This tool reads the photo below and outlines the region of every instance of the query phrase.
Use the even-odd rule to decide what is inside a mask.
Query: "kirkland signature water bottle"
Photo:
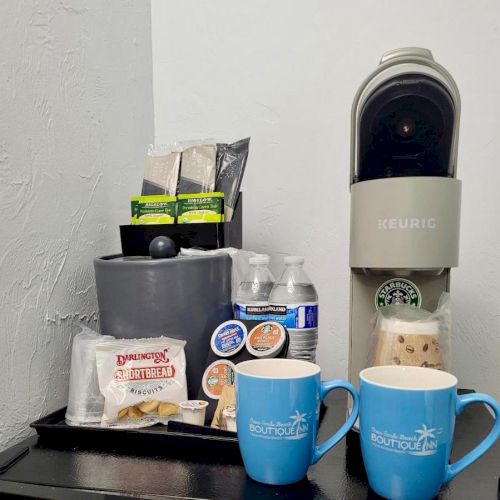
[[[272,289],[269,300],[270,304],[270,319],[279,322],[288,328],[290,339],[288,358],[302,359],[314,362],[318,336],[318,297],[314,286],[302,268],[304,263],[304,257],[290,256],[284,258],[285,270]]]
[[[267,321],[269,312],[269,296],[274,284],[275,280],[268,268],[269,262],[269,256],[264,254],[259,254],[250,258],[249,261],[251,268],[240,284],[237,290],[234,307],[235,319]]]

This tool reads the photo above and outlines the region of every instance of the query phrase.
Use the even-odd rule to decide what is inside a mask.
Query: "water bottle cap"
[[[284,259],[285,266],[286,265],[300,265],[304,264],[304,257],[300,256],[286,256]]]
[[[270,261],[270,257],[268,255],[264,254],[258,254],[250,258],[249,261],[250,265],[268,265]]]

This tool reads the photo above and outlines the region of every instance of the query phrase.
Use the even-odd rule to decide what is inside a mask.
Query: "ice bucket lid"
[[[186,255],[177,255],[176,257],[166,258],[153,258],[149,256],[125,256],[122,254],[113,254],[94,258],[95,263],[123,265],[132,265],[140,263],[142,265],[146,264],[155,265],[167,265],[170,263],[178,263],[180,260],[185,261],[189,260],[190,262],[197,260],[229,258],[228,254],[216,254],[188,256]]]

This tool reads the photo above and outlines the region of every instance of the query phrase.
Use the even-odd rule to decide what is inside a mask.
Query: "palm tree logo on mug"
[[[250,418],[249,427],[250,434],[255,437],[259,437],[265,439],[274,439],[299,440],[304,438],[308,435],[310,427],[310,420],[313,413],[301,412],[296,409],[294,414],[289,416],[287,421],[279,421]]]
[[[422,429],[415,430],[415,433],[419,434],[418,438],[417,443],[423,442],[421,451],[410,452],[411,454],[416,455],[434,455],[437,451],[437,440],[434,434],[437,429],[433,428],[429,430],[426,425],[422,423]]]
[[[295,433],[290,436],[289,439],[300,439],[306,435],[308,431],[308,426],[306,417],[307,413],[300,413],[297,409],[294,415],[289,417],[292,421],[292,429],[295,429]]]
[[[411,434],[389,432],[385,430],[381,431],[372,426],[370,439],[372,445],[390,452],[402,453],[406,453],[417,456],[427,456],[434,455],[438,450],[438,441],[437,436],[442,433],[442,429],[434,428],[429,428],[426,424],[422,424],[420,429],[417,429]]]

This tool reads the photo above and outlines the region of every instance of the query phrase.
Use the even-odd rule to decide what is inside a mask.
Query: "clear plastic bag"
[[[232,291],[232,300],[234,304],[238,287],[243,279],[248,273],[250,269],[249,258],[255,256],[256,252],[238,249],[230,247],[212,250],[204,250],[193,248],[185,249],[187,248],[181,248],[180,255],[184,256],[213,255],[228,254],[232,260],[232,275],[231,279]]]
[[[104,399],[100,392],[97,375],[96,360],[96,347],[99,343],[107,340],[114,339],[114,337],[97,333],[84,325],[80,325],[81,332],[75,335],[72,346],[70,377],[67,409],[65,418],[68,425],[99,425],[101,420],[104,406]]]
[[[145,161],[145,166],[142,190],[141,194],[144,196],[151,195],[162,195],[175,196],[178,188],[181,158],[181,153],[174,151],[168,145],[156,145],[158,146],[149,145],[148,152]]]
[[[451,322],[450,295],[444,291],[440,298],[437,309],[433,312],[403,304],[391,305],[379,309],[375,317],[369,360],[369,366],[394,365],[419,366],[445,370],[449,369],[450,353],[450,334]]]
[[[178,194],[190,194],[214,192],[215,188],[217,165],[217,146],[214,140],[207,139],[199,141],[189,141],[179,142],[175,144],[175,149],[181,149],[182,153],[180,175],[178,190]]]

